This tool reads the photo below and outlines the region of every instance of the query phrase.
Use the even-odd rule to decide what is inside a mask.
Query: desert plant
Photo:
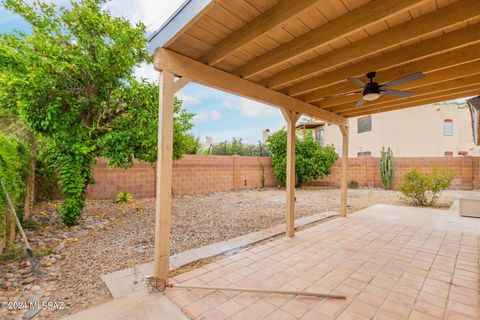
[[[348,184],[348,188],[353,189],[358,189],[359,187],[359,182],[355,180],[351,180]]]
[[[128,192],[124,191],[122,191],[118,193],[115,199],[115,203],[122,204],[127,204],[132,202],[133,198],[132,194]]]
[[[404,175],[402,184],[400,185],[399,189],[407,199],[411,200],[416,206],[433,206],[438,200],[442,191],[449,187],[455,175],[455,170],[449,169],[434,167],[430,173],[425,173],[415,167]]]
[[[381,152],[380,166],[380,170],[381,180],[385,190],[389,190],[392,188],[393,182],[395,175],[395,166],[393,158],[393,153],[390,147],[386,150],[383,146]]]
[[[265,165],[261,162],[259,162],[260,174],[260,178],[259,176],[260,182],[261,189],[265,187]]]

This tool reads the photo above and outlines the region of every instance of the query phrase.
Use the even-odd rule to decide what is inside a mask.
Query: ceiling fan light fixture
[[[372,92],[374,93],[369,93],[364,95],[363,98],[364,100],[368,101],[372,101],[377,100],[380,96],[380,94],[378,93],[376,93]]]

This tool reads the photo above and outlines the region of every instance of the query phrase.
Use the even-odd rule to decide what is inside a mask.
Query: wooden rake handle
[[[311,292],[295,291],[276,290],[253,288],[226,287],[214,287],[204,286],[188,285],[172,284],[170,283],[165,285],[168,288],[177,288],[194,289],[198,289],[220,291],[234,291],[251,292],[266,293],[279,294],[296,295],[309,296],[321,298],[346,299],[346,296],[342,295],[327,294]]]

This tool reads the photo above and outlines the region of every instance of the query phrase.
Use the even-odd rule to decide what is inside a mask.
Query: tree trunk
[[[36,154],[32,151],[32,156],[30,160],[29,167],[30,174],[27,179],[26,183],[26,187],[24,203],[24,219],[28,219],[32,216],[35,197],[35,180],[36,162],[35,157],[36,159]]]

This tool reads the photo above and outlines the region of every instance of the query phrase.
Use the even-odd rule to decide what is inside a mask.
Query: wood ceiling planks
[[[327,101],[320,96],[352,91],[356,89],[345,81],[347,77],[360,76],[367,71],[380,70],[379,75],[391,76],[421,66],[420,61],[430,62],[425,67],[426,78],[421,84],[439,90],[438,81],[453,81],[435,69],[443,64],[448,68],[453,64],[452,60],[442,61],[442,54],[446,58],[455,56],[449,53],[473,44],[475,51],[468,56],[478,54],[478,46],[474,37],[480,38],[480,2],[476,0],[340,0],[282,0],[219,0],[203,16],[198,18],[166,47],[176,52],[214,66],[220,69],[301,100],[316,104],[335,112],[333,108],[353,101],[344,97]],[[279,16],[268,16],[265,12],[276,12]],[[458,61],[464,62],[465,56],[457,56]],[[381,103],[396,103],[398,98]],[[406,88],[420,87],[413,83]],[[265,24],[264,18],[269,18],[270,24]],[[363,108],[362,113],[373,109]]]

